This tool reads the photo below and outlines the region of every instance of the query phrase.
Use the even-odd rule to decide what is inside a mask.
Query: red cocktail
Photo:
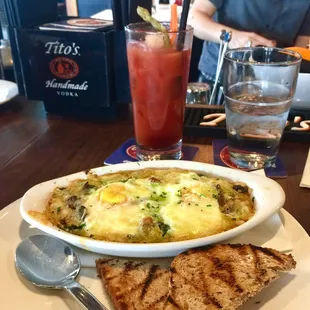
[[[143,160],[154,159],[176,159],[181,158],[182,133],[185,103],[190,61],[192,38],[192,28],[183,32],[182,35],[184,39],[182,45],[178,38],[180,32],[166,34],[169,38],[168,47],[163,38],[163,34],[155,31],[147,24],[135,24],[127,26],[127,50],[130,78],[130,82],[134,116],[135,135],[137,142],[137,152],[138,158]]]

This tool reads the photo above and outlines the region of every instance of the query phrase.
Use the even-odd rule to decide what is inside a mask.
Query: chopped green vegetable
[[[57,207],[56,212],[57,210],[57,214],[59,214],[61,209],[61,207]]]
[[[158,225],[162,233],[162,237],[164,237],[170,229],[171,229],[169,225],[164,223],[165,222],[158,222]]]
[[[152,193],[150,199],[157,202],[160,201],[164,201],[167,197],[167,193],[163,192],[160,195]]]
[[[71,230],[78,230],[84,228],[86,225],[86,223],[81,223],[83,224],[76,226],[78,225],[75,225],[65,226],[66,229]]]
[[[165,192],[163,192],[158,196],[164,199],[167,198],[167,193]]]
[[[161,216],[159,214],[153,213],[152,216],[155,220],[160,221],[162,220]]]
[[[210,204],[206,205],[206,207],[213,207],[211,206],[213,205]]]

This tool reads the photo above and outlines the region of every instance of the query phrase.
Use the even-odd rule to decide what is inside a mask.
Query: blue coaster
[[[125,142],[107,158],[104,162],[105,165],[112,165],[120,163],[130,162],[134,162],[138,161],[136,157],[136,142],[134,138],[130,138]],[[198,147],[183,145],[182,148],[182,154],[183,152],[182,160],[193,160],[197,153],[198,153],[199,149]]]
[[[213,147],[213,154],[214,164],[216,165],[238,169],[248,171],[250,171],[250,169],[243,169],[238,167],[233,163],[230,161],[227,144],[227,140],[219,139],[217,139],[212,141]],[[277,157],[275,165],[275,167],[265,168],[265,173],[267,177],[274,178],[287,178],[287,173],[285,168],[282,162],[279,157]]]

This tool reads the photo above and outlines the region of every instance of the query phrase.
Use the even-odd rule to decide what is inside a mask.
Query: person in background
[[[194,27],[194,33],[197,38],[205,40],[199,64],[199,69],[201,73],[200,82],[206,82],[212,85],[214,82],[217,66],[221,30],[232,31],[232,38],[229,44],[228,48],[253,47],[261,45],[269,47],[279,47],[300,46],[305,47],[309,44],[310,28],[310,0],[207,0],[195,0],[192,9],[192,19],[191,23]]]

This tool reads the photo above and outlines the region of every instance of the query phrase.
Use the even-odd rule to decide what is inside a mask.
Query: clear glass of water
[[[230,50],[225,54],[224,63],[224,76],[223,80],[225,99],[225,105],[228,146],[231,161],[241,168],[256,169],[274,166],[279,146],[286,123],[296,86],[301,61],[301,57],[297,52],[276,48],[256,47]]]

